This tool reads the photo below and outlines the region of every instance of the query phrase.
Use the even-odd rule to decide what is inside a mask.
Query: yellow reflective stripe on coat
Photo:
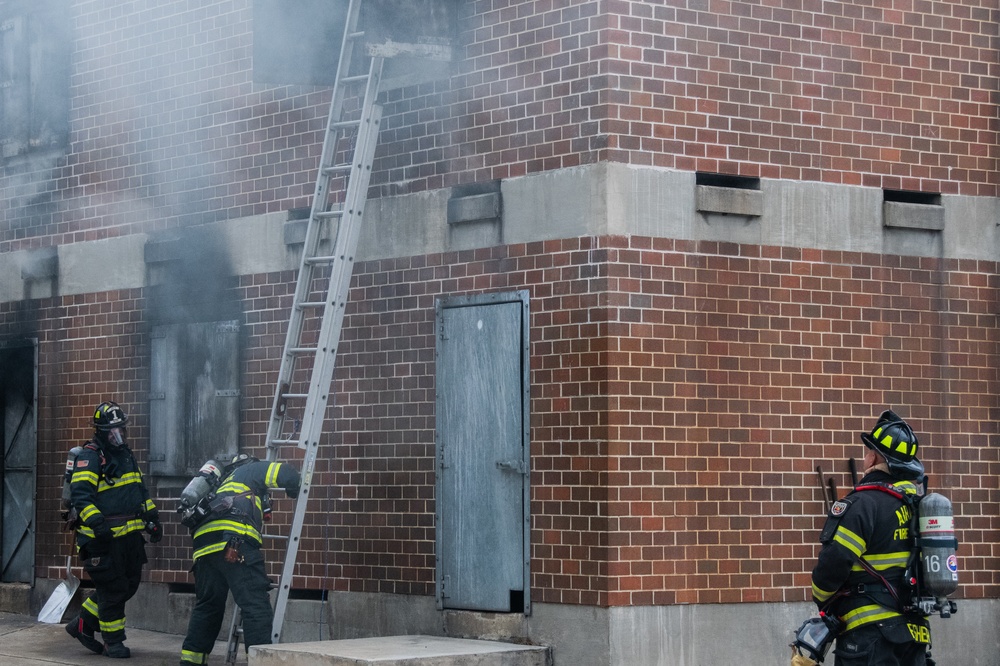
[[[867,547],[865,540],[861,537],[850,530],[842,526],[838,526],[837,530],[833,538],[833,540],[846,548],[859,557],[866,551]]]
[[[113,538],[121,537],[136,531],[141,531],[145,529],[145,523],[140,519],[129,519],[127,522],[119,526],[114,526],[111,528]],[[80,534],[92,538],[96,538],[93,528],[83,524],[80,524],[77,529]]]
[[[98,483],[98,473],[92,470],[85,469],[83,470],[74,471],[71,478],[71,485],[80,482],[86,482],[97,487]]]
[[[227,546],[227,542],[216,542],[198,550],[193,553],[193,560],[196,560],[203,556],[221,551]]]
[[[877,604],[872,604],[856,608],[846,613],[842,618],[846,624],[845,625],[844,631],[849,631],[853,629],[866,624],[900,616],[900,613],[888,609]]]
[[[126,485],[135,484],[142,484],[142,476],[137,472],[130,472],[119,478],[115,478],[113,484],[109,484],[102,478],[98,486],[98,492],[104,492],[110,490],[119,488]]]
[[[249,536],[253,537],[259,542],[261,541],[259,532],[253,527],[238,521],[218,519],[219,520],[213,520],[199,527],[193,535],[193,539],[197,539],[202,536],[215,532],[222,531],[230,531],[243,536]]]
[[[265,485],[269,488],[277,488],[277,479],[280,468],[280,463],[273,462],[269,464],[265,477]]]
[[[93,517],[101,513],[94,504],[88,504],[79,514],[81,520],[87,522]]]
[[[227,493],[240,494],[252,492],[251,491],[250,487],[245,484],[230,480],[222,484],[216,492],[216,496],[224,495]]]
[[[145,525],[142,519],[136,518],[128,521],[126,524],[119,527],[113,527],[112,531],[115,537],[119,537],[137,531],[141,531],[145,529]]]
[[[901,551],[901,552],[878,554],[866,554],[863,559],[876,571],[884,571],[893,568],[901,568],[905,569],[908,563],[910,555],[909,551]],[[857,563],[852,566],[852,571],[856,572],[865,570],[861,563]]]
[[[814,583],[812,585],[812,592],[813,596],[816,600],[820,602],[824,602],[834,595],[837,591],[827,591],[820,588]]]

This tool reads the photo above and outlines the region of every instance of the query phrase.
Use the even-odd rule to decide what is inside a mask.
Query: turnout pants
[[[257,644],[271,644],[273,614],[268,593],[271,585],[265,571],[263,554],[257,549],[245,546],[240,550],[245,560],[241,563],[226,563],[223,552],[212,553],[199,558],[194,565],[196,600],[182,649],[181,661],[194,664],[207,664],[207,659],[218,637],[226,609],[227,595],[231,592],[236,603],[240,608],[245,649]]]
[[[926,653],[927,644],[908,639],[909,631],[904,623],[888,627],[879,627],[876,623],[857,628],[837,638],[835,653],[835,666],[924,666],[928,663]]]
[[[104,643],[116,643],[125,641],[126,602],[134,596],[140,584],[142,570],[147,561],[145,550],[145,541],[141,532],[132,532],[124,536],[114,538],[106,547],[106,552],[93,553],[95,544],[89,544],[84,553],[87,557],[83,561],[84,569],[94,584],[95,590],[82,606],[80,615],[87,629],[101,632]]]

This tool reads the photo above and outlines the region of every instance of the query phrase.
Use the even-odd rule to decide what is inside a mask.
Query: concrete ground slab
[[[36,617],[12,613],[0,613],[0,663],[4,666],[109,666],[118,662],[130,666],[174,666],[178,665],[183,636],[174,634],[128,628],[125,644],[131,649],[131,658],[127,660],[113,660],[91,652],[67,634],[63,624],[47,624],[37,622]],[[226,644],[218,641],[210,659],[210,665],[221,665],[225,663]],[[246,656],[241,649],[239,664],[247,665]]]
[[[544,647],[487,641],[420,635],[412,635],[259,646],[251,647],[248,666],[270,666],[278,664],[285,666],[360,666],[365,665],[396,666],[546,666],[551,663],[550,650]]]

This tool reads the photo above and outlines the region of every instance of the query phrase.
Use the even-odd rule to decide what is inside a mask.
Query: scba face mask
[[[116,428],[113,428],[105,432],[106,440],[110,446],[117,449],[126,446],[127,442],[127,429],[123,427]]]
[[[809,619],[802,623],[795,634],[795,640],[791,645],[799,655],[808,657],[813,662],[822,662],[836,637],[840,632],[842,624],[836,617],[821,613],[819,617]]]

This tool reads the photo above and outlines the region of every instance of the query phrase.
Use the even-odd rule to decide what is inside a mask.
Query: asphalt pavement
[[[183,636],[152,631],[126,628],[127,638],[124,644],[131,649],[131,658],[127,660],[115,660],[91,652],[65,632],[64,624],[40,624],[34,616],[0,612],[0,663],[4,666],[111,666],[119,663],[128,666],[174,666],[178,665]],[[225,665],[226,643],[219,641],[208,662],[212,666]],[[247,666],[247,659],[241,645],[237,665]]]

